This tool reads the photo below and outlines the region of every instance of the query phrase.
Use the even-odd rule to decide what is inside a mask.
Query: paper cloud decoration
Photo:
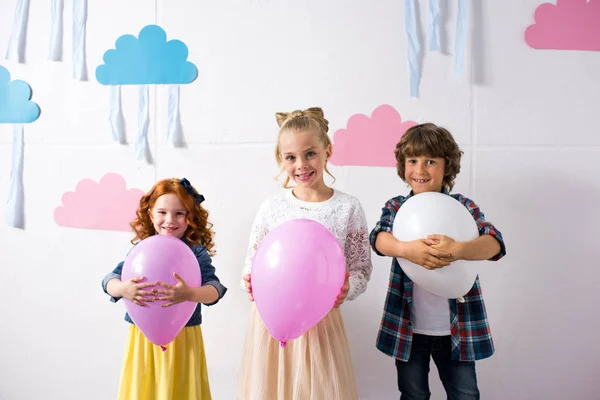
[[[97,81],[104,85],[149,84],[186,84],[192,82],[197,77],[197,67],[192,63],[187,61],[188,49],[184,43],[178,40],[167,41],[166,33],[161,27],[154,25],[148,25],[139,32],[139,39],[132,35],[123,35],[116,40],[115,49],[106,51],[103,58],[104,64],[97,67],[96,75]]]
[[[525,41],[530,47],[538,49],[577,50],[588,51],[600,51],[600,0],[561,0],[557,0],[556,5],[549,3],[544,3],[537,7],[534,17],[535,23],[527,28],[525,32]]]
[[[84,179],[78,183],[74,192],[63,193],[62,200],[63,205],[56,208],[54,212],[54,220],[59,226],[87,229],[122,231],[131,231],[130,223],[136,216],[136,211],[139,206],[139,202],[144,193],[141,189],[126,189],[125,180],[119,175],[115,173],[108,173],[97,183],[90,179]]]
[[[106,51],[103,58],[104,63],[96,68],[96,78],[98,82],[111,87],[109,118],[113,140],[125,145],[125,126],[121,102],[121,85],[139,85],[138,96],[138,131],[135,146],[137,160],[151,163],[151,159],[147,136],[149,124],[149,84],[168,84],[168,128],[166,142],[174,147],[182,147],[184,142],[181,130],[179,104],[180,84],[188,84],[196,79],[198,72],[196,66],[187,60],[189,48],[179,40],[168,40],[165,31],[157,25],[148,25],[141,30],[138,38],[127,33],[116,40],[115,48]]]
[[[5,68],[0,65],[0,123],[30,123],[36,120],[40,114],[40,110],[37,104],[31,101],[32,92],[30,86],[25,82],[21,80],[10,81],[10,72]]]
[[[335,165],[373,166],[396,167],[396,160],[394,154],[395,146],[407,129],[418,124],[412,120],[403,122],[398,111],[390,105],[381,105],[374,110],[371,117],[361,114],[353,115],[348,121],[346,129],[339,129],[333,135],[334,149],[330,162]]]

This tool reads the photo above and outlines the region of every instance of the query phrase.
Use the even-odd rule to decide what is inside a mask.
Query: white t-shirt
[[[450,335],[450,317],[449,300],[431,293],[413,282],[412,317],[413,315],[413,332],[419,334],[433,336],[443,336]]]

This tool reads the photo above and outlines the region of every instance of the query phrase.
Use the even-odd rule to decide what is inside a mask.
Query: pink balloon
[[[159,281],[172,284],[178,284],[173,275],[174,271],[191,287],[201,287],[201,277],[199,265],[196,257],[191,248],[180,239],[171,236],[155,235],[140,241],[130,252],[124,262],[121,279],[124,281],[135,277],[144,276],[143,282],[154,282]],[[162,307],[165,301],[146,302],[147,307],[141,307],[126,299],[125,306],[130,317],[147,338],[154,344],[164,346],[172,342],[191,317],[197,305],[193,302],[184,302],[168,307]]]
[[[336,237],[325,227],[319,223],[308,219],[296,219],[283,223],[275,228],[263,239],[254,256],[251,272],[252,291],[257,308],[270,334],[284,346],[287,341],[297,338],[314,326],[332,309],[344,283],[346,270],[344,253]]]

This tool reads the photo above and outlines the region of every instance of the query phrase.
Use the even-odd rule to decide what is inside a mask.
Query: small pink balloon
[[[336,237],[325,227],[319,223],[308,219],[295,219],[281,224],[268,233],[259,246],[254,256],[251,273],[252,291],[257,308],[270,334],[284,346],[286,342],[299,337],[315,325],[331,311],[344,283],[346,270],[344,253]]]
[[[191,287],[201,287],[201,277],[199,265],[196,257],[191,248],[180,239],[171,236],[155,235],[140,241],[130,252],[124,262],[121,279],[124,281],[135,277],[144,276],[144,279],[139,283],[159,281],[175,285],[177,282],[172,273],[176,273]],[[168,307],[162,307],[165,301],[146,302],[147,307],[141,307],[126,299],[125,306],[129,315],[148,340],[157,345],[164,347],[168,343],[172,342],[191,317],[197,305],[193,302],[184,302]]]

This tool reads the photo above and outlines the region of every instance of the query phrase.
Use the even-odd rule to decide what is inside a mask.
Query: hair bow
[[[197,192],[186,178],[180,179],[180,183],[191,196],[194,197],[197,203],[200,204],[205,200],[205,197]]]

